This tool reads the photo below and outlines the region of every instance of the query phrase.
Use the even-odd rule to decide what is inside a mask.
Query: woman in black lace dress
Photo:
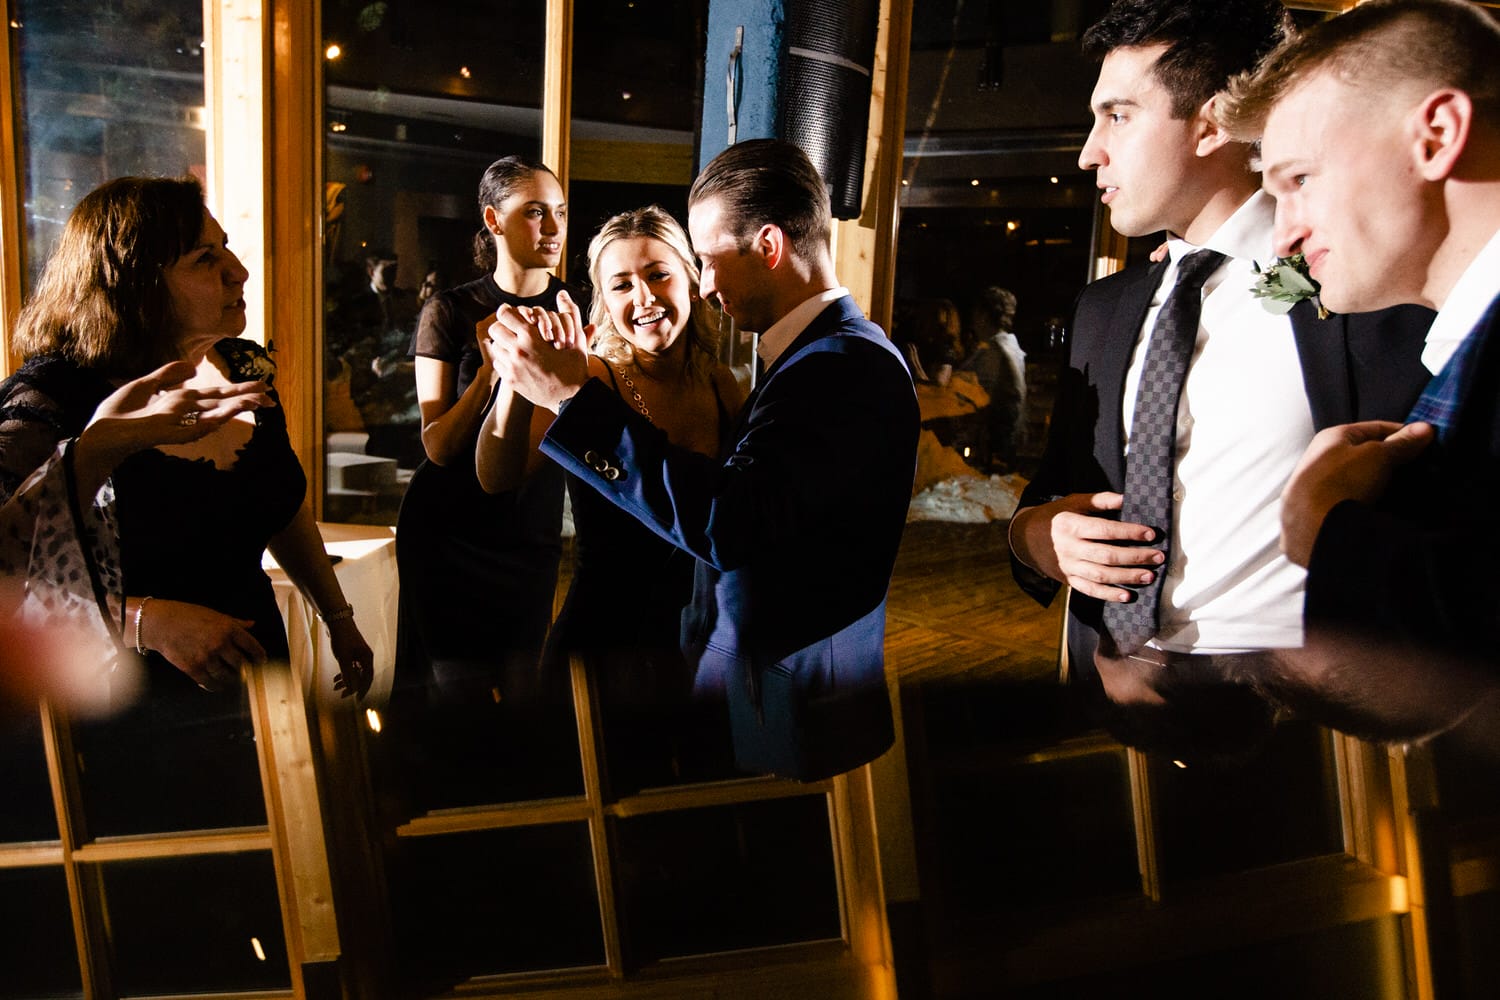
[[[272,387],[276,367],[260,346],[237,338],[246,325],[243,288],[248,276],[192,179],[119,178],[81,200],[18,323],[15,343],[27,362],[0,387],[0,499],[6,497],[65,441],[83,434],[98,407],[119,385],[173,361],[192,367],[179,389],[208,401],[245,386],[265,404],[212,423],[208,432],[145,449],[119,462],[99,499],[118,537],[118,567],[98,566],[99,587],[119,589],[119,640],[145,657],[147,690],[121,716],[74,733],[94,835],[264,823],[258,767],[240,675],[245,667],[288,657],[288,643],[262,557],[268,548],[327,621],[344,693],[365,693],[372,677],[371,652],[353,621],[305,499],[306,483]],[[182,426],[197,431],[206,403],[181,415]]]

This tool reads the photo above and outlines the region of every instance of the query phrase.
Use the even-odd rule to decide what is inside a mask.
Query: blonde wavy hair
[[[592,291],[589,321],[595,329],[592,351],[607,361],[625,363],[635,359],[632,344],[616,330],[603,295],[602,255],[608,246],[619,239],[650,238],[666,244],[679,258],[687,273],[693,298],[688,329],[687,369],[689,373],[707,377],[717,363],[719,345],[718,314],[698,296],[700,272],[687,235],[680,223],[660,206],[651,205],[617,214],[606,221],[589,244],[589,275]]]

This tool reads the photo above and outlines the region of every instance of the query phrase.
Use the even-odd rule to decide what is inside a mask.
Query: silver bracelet
[[[146,596],[138,603],[134,618],[134,644],[135,650],[140,656],[145,656],[148,651],[144,646],[142,640],[142,627],[144,608],[154,597]]]
[[[344,606],[332,612],[325,614],[320,612],[316,614],[317,619],[325,624],[330,624],[354,618],[354,610],[351,605],[346,603]]]

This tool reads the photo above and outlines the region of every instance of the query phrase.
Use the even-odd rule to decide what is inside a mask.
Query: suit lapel
[[[1352,421],[1355,417],[1352,387],[1350,383],[1347,316],[1335,315],[1325,320],[1317,319],[1317,308],[1309,298],[1296,303],[1289,313],[1302,370],[1304,388],[1310,405],[1314,426],[1319,429]]]
[[[1163,261],[1139,272],[1137,278],[1121,290],[1107,329],[1100,339],[1096,359],[1098,373],[1094,381],[1101,393],[1097,440],[1100,446],[1098,456],[1114,487],[1123,490],[1125,470],[1124,457],[1121,444],[1125,439],[1124,417],[1122,410],[1126,375],[1154,294],[1168,266],[1168,261]]]
[[[852,299],[846,296],[831,303],[814,318],[808,325],[760,376],[741,408],[733,428],[725,438],[723,444],[729,450],[741,436],[748,425],[751,414],[763,389],[790,358],[807,345],[824,336],[844,318],[846,304],[852,304]]]

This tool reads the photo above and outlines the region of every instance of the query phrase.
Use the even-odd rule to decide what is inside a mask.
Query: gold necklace
[[[633,380],[623,367],[617,364],[613,366],[615,371],[630,393],[642,416],[651,422],[651,414]]]

